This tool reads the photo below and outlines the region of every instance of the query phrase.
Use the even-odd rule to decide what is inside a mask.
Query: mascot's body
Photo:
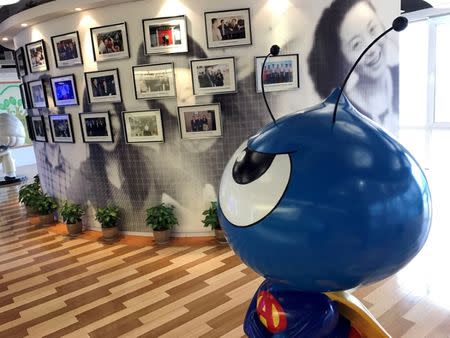
[[[25,141],[25,130],[22,124],[18,118],[13,115],[6,113],[0,113],[0,162],[3,166],[3,170],[5,174],[5,182],[7,183],[16,179],[15,164],[10,151],[10,148],[17,147],[23,145]]]

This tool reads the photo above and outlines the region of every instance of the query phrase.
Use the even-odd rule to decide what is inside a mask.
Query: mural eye
[[[252,151],[246,147],[247,141],[238,148],[238,149],[227,164],[222,177],[219,195],[220,207],[227,220],[234,225],[243,227],[253,225],[269,215],[276,207],[283,196],[289,182],[291,171],[291,163],[289,154],[265,154]]]

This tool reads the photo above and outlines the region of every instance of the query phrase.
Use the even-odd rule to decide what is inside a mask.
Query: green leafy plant
[[[40,184],[35,182],[34,183],[22,186],[19,191],[19,202],[23,203],[26,206],[30,207],[35,208],[35,204],[41,193],[42,195]]]
[[[40,215],[48,215],[54,212],[58,207],[58,206],[54,198],[46,194],[40,193],[37,198],[35,203],[33,207]]]
[[[73,224],[77,223],[81,221],[81,217],[83,216],[85,212],[81,205],[65,201],[63,205],[60,210],[60,213],[62,217],[64,222],[69,224]]]
[[[107,206],[109,207],[102,208],[98,208],[96,212],[96,220],[101,223],[102,228],[112,228],[116,226],[119,220],[119,208],[115,206]]]
[[[202,215],[206,216],[205,217],[202,221],[204,227],[211,227],[212,230],[220,230],[221,228],[218,218],[217,213],[217,202],[211,202],[210,207],[207,209],[203,211]]]
[[[151,227],[154,231],[158,231],[171,230],[174,226],[178,224],[178,221],[174,213],[174,206],[161,203],[162,204],[147,209],[147,217],[146,221],[147,225]]]

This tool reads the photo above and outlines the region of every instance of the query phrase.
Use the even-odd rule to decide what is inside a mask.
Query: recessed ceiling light
[[[76,9],[75,7],[75,11],[82,11],[82,8],[77,7]]]
[[[10,5],[16,3],[20,2],[18,1],[20,0],[0,0],[0,4],[1,6]]]
[[[3,36],[2,41],[8,41],[9,40],[8,37],[4,37]]]
[[[22,27],[26,27],[29,25],[26,23],[22,23],[21,25]]]

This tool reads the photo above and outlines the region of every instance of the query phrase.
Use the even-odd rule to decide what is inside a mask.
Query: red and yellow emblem
[[[272,333],[278,333],[282,332],[286,329],[287,325],[287,319],[284,310],[280,304],[275,298],[272,294],[266,291],[259,291],[257,299],[257,307],[256,309],[260,320],[263,325]]]

